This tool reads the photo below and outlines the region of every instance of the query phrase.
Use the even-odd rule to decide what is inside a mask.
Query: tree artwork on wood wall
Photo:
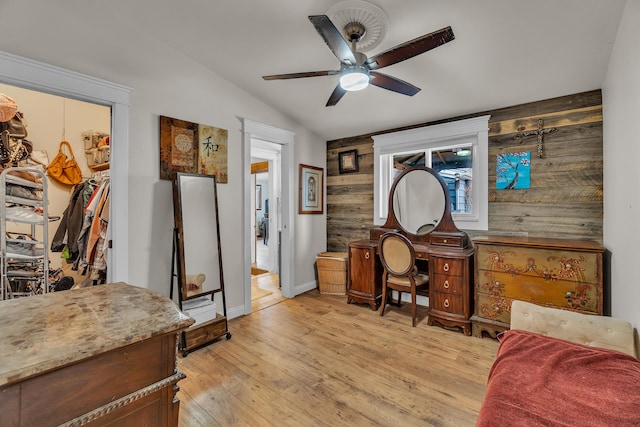
[[[496,189],[500,190],[509,189],[530,189],[530,152],[518,152],[516,153],[497,154],[496,163]]]

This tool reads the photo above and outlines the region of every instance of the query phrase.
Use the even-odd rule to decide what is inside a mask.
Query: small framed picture
[[[300,164],[299,179],[299,214],[322,214],[324,205],[323,196],[324,184],[323,180],[324,174],[324,170],[318,167]]]
[[[358,159],[357,150],[355,149],[339,153],[339,174],[347,173],[358,172]]]

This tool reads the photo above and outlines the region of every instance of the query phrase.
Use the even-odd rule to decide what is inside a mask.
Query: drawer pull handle
[[[450,304],[448,299],[445,299],[444,302],[444,306],[445,308],[449,308]]]
[[[450,285],[448,281],[449,280],[445,280],[444,284],[444,288],[447,289],[449,289]]]
[[[367,252],[365,254],[365,259],[369,260],[368,259],[370,258],[370,254],[371,253]]]
[[[446,239],[443,240],[444,243],[448,243],[448,240]]]
[[[443,267],[443,270],[446,272],[448,272],[450,268],[448,263],[445,263]]]

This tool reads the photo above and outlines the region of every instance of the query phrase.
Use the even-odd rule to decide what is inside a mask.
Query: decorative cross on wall
[[[537,135],[537,147],[538,157],[541,158],[543,157],[543,138],[544,134],[547,134],[552,132],[557,131],[557,128],[553,128],[543,129],[543,120],[539,118],[538,123],[538,130],[524,132],[514,137],[514,139],[519,139],[519,138],[533,135]]]

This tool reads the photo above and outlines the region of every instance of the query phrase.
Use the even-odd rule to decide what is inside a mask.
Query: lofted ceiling
[[[372,86],[360,92],[347,93],[335,107],[324,107],[338,80],[337,75],[290,80],[264,81],[262,75],[338,69],[339,63],[306,17],[324,14],[342,0],[192,0],[183,2],[164,0],[140,0],[80,1],[64,0],[48,7],[53,14],[65,7],[73,8],[74,20],[91,19],[90,15],[115,17],[116,33],[127,34],[126,27],[145,34],[192,58],[256,98],[287,115],[324,139],[329,140],[499,108],[601,88],[626,0],[370,0],[385,12],[388,21],[386,34],[377,47],[365,54],[372,56],[399,44],[447,26],[453,29],[455,40],[428,52],[381,70],[423,89],[417,95],[409,97]],[[102,47],[89,37],[87,48],[96,49]],[[105,47],[103,54],[115,53],[114,48]],[[124,52],[127,44],[118,47]]]

